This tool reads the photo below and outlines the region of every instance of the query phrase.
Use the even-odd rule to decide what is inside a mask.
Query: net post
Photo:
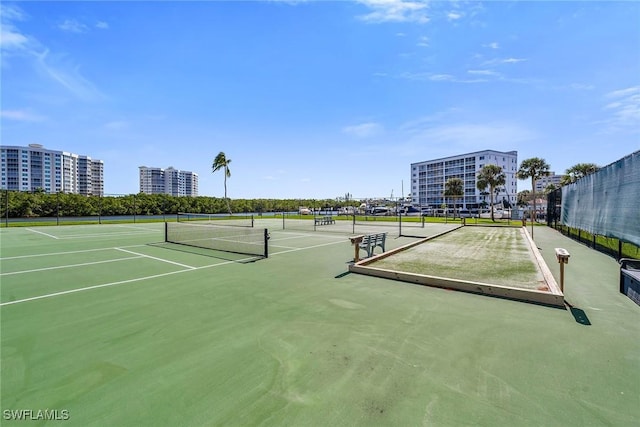
[[[267,258],[268,258],[268,243],[269,237],[268,230],[266,227],[264,230],[264,257]]]
[[[251,218],[251,226],[253,229],[254,225],[254,216],[252,213]]]
[[[166,242],[164,243],[168,242],[168,222],[165,222],[164,233],[165,237],[164,241]]]

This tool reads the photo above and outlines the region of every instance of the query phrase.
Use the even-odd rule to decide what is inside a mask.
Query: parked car
[[[461,218],[471,218],[472,216],[471,212],[468,209],[464,208],[460,208],[458,211],[458,216]]]
[[[379,207],[373,207],[371,210],[371,215],[378,216],[385,216],[389,214],[389,209],[385,207],[377,206]]]
[[[305,207],[300,207],[299,210],[299,214],[302,215],[310,215],[314,213],[309,209],[310,208]]]

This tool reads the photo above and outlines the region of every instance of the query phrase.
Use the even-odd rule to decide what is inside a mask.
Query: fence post
[[[622,250],[623,244],[622,240],[618,239],[618,260],[622,258]]]

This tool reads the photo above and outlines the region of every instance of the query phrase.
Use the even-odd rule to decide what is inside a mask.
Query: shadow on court
[[[575,307],[565,300],[565,304],[569,309],[574,318],[577,323],[587,326],[588,326],[592,325],[588,317],[584,311],[582,309]]]

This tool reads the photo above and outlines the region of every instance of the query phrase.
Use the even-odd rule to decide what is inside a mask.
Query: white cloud
[[[85,24],[81,23],[76,20],[72,19],[67,19],[58,25],[58,28],[62,30],[67,32],[78,33],[82,33],[87,32],[88,28]]]
[[[109,24],[108,23],[103,21],[100,21],[95,24],[95,26],[96,28],[101,29],[107,29],[109,28]]]
[[[0,47],[4,50],[19,50],[24,48],[28,43],[28,38],[11,27],[7,28],[3,26],[0,32]]]
[[[118,131],[123,130],[129,128],[130,124],[126,121],[113,121],[106,123],[104,126],[105,129],[112,131]]]
[[[423,37],[420,37],[418,42],[417,45],[421,47],[429,47],[429,38],[425,36],[421,36]]]
[[[504,63],[517,63],[521,62],[526,61],[526,59],[520,58],[508,58],[501,61]]]
[[[429,78],[429,80],[436,81],[450,81],[454,80],[454,77],[452,75],[446,74],[434,74],[436,75],[431,75]]]
[[[23,11],[19,8],[15,6],[11,5],[0,4],[0,15],[3,23],[13,21],[22,21],[26,20],[26,16]]]
[[[573,83],[569,85],[570,88],[576,90],[591,90],[595,88],[593,85],[577,83]]]
[[[611,92],[605,95],[606,99],[610,100],[604,108],[612,115],[604,122],[608,127],[608,131],[617,131],[625,129],[629,129],[637,133],[640,129],[640,86],[635,86]]]
[[[449,12],[447,15],[448,20],[450,21],[454,21],[459,19],[462,18],[463,15],[461,13],[455,12]]]
[[[80,74],[78,67],[64,63],[61,59],[51,55],[47,48],[44,52],[40,53],[35,52],[37,67],[46,75],[80,99],[88,101],[103,99],[104,95],[89,81]]]
[[[103,94],[89,81],[83,77],[77,64],[70,63],[64,56],[51,53],[47,46],[32,36],[22,33],[15,23],[27,19],[19,8],[2,6],[1,10],[2,32],[1,44],[3,52],[15,52],[21,54],[32,67],[52,81],[66,89],[78,98],[91,101],[105,98]],[[80,30],[85,27],[75,21],[67,20],[61,26],[68,31]],[[3,67],[6,60],[3,56]]]
[[[421,129],[415,127],[412,131],[413,135],[412,140],[417,143],[427,143],[433,147],[446,147],[448,151],[475,149],[480,146],[490,147],[494,149],[500,149],[509,150],[520,143],[534,140],[536,136],[532,131],[517,124],[505,122],[496,122],[492,123],[465,123],[436,125],[432,124]]]
[[[499,44],[497,42],[493,42],[488,44],[483,44],[482,47],[493,49],[499,49]]]
[[[427,13],[428,3],[424,1],[416,0],[358,0],[358,2],[373,10],[369,13],[358,17],[364,21],[373,23],[392,22],[413,22],[422,24],[429,22],[430,19]]]
[[[19,21],[23,21],[27,18],[22,11],[17,7],[0,4],[0,20],[1,24],[0,33],[0,48],[5,51],[14,50],[20,50],[26,48],[29,42],[29,38],[20,32],[12,22]]]
[[[491,65],[508,64],[513,64],[523,62],[528,60],[525,58],[514,58],[510,57],[512,58],[497,58],[485,61],[482,65],[487,66]]]
[[[44,117],[37,114],[22,110],[2,110],[0,113],[0,117],[6,119],[15,121],[30,122],[39,122],[45,120]]]
[[[469,79],[462,79],[458,78],[453,75],[449,74],[419,73],[405,72],[396,77],[403,79],[421,81],[445,82],[462,83],[481,83],[489,81],[483,78]]]
[[[484,70],[468,70],[467,73],[477,75],[493,76],[500,77],[501,75],[502,74],[492,70],[488,70],[482,69]]]
[[[346,126],[341,130],[346,134],[360,138],[364,138],[373,136],[381,132],[383,128],[380,124],[372,122],[362,123],[362,124]]]

